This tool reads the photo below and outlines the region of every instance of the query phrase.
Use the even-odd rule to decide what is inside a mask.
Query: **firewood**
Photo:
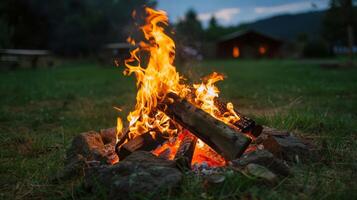
[[[186,134],[180,143],[179,148],[178,148],[174,159],[179,168],[184,169],[190,169],[191,165],[192,158],[193,156],[197,141],[197,138],[191,134],[189,133],[184,133],[182,134]]]
[[[157,107],[166,114],[174,121],[178,123],[204,142],[208,145],[218,153],[222,155],[225,159],[230,160],[234,159],[240,156],[251,142],[251,139],[246,136],[237,130],[233,128],[221,121],[216,119],[201,109],[196,107],[192,104],[186,100],[181,98],[177,95],[173,93],[169,93],[166,97],[164,102]]]
[[[129,155],[135,151],[141,150],[144,151],[151,151],[155,149],[158,145],[162,144],[165,140],[159,132],[156,132],[155,137],[152,136],[150,132],[153,132],[151,131],[148,132],[143,134],[132,139],[128,141],[124,144],[121,144],[124,142],[119,142],[116,146],[116,152],[118,155],[120,160],[122,160]]]
[[[237,128],[243,133],[249,133],[256,137],[260,135],[262,131],[263,127],[259,125],[256,125],[255,121],[247,117],[240,113],[235,109],[234,110],[234,111],[240,119],[240,120],[232,124]],[[214,102],[216,106],[217,106],[222,113],[227,112],[228,112],[228,110],[226,106],[227,104],[221,100],[215,99]]]

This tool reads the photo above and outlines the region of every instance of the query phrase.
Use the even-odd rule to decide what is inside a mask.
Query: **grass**
[[[275,188],[255,184],[240,175],[229,175],[224,184],[218,187],[207,187],[196,177],[186,176],[178,194],[170,193],[164,194],[162,198],[173,199],[237,199],[242,198],[267,199],[353,199],[357,197],[356,173],[357,169],[357,141],[357,69],[324,69],[315,64],[290,60],[281,60],[235,61],[206,61],[177,69],[189,77],[189,80],[196,80],[200,77],[214,71],[222,72],[228,78],[219,84],[222,96],[232,101],[241,111],[262,124],[293,131],[304,137],[312,138],[322,149],[321,159],[311,163],[297,164],[293,166],[295,176],[285,179]],[[135,96],[135,82],[133,78],[123,77],[121,69],[110,67],[101,67],[93,62],[64,62],[60,67],[52,69],[24,70],[1,72],[0,79],[0,199],[47,199],[96,198],[87,195],[82,190],[79,179],[54,184],[50,181],[54,174],[62,168],[66,149],[74,136],[81,132],[114,126],[118,115],[123,117],[133,107]],[[114,106],[122,108],[124,112],[115,111]]]

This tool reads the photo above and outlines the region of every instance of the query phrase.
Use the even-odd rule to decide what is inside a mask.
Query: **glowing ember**
[[[192,159],[191,164],[206,162],[208,166],[213,167],[223,166],[227,163],[226,162],[223,157],[218,154],[207,145],[205,143],[198,139],[198,141],[196,145]],[[188,131],[184,129],[178,136],[175,141],[171,142],[169,141],[163,145],[154,150],[153,153],[154,155],[159,156],[165,152],[169,152],[169,156],[167,157],[169,160],[173,160],[176,154],[178,148],[183,139],[187,134],[192,134]]]
[[[223,113],[215,106],[214,101],[218,96],[219,92],[218,88],[214,84],[218,81],[223,80],[223,76],[215,72],[204,78],[202,83],[191,86],[185,84],[173,64],[175,53],[175,46],[174,42],[165,32],[165,28],[168,24],[168,17],[164,11],[157,11],[150,8],[145,9],[147,15],[144,25],[140,27],[144,34],[145,40],[138,42],[131,38],[128,39],[129,42],[138,46],[137,48],[130,52],[132,57],[125,61],[125,67],[124,74],[127,75],[134,73],[137,81],[136,85],[138,90],[136,97],[136,105],[134,110],[130,112],[127,118],[129,125],[129,140],[153,130],[159,130],[153,134],[163,134],[171,138],[176,138],[174,141],[166,143],[152,152],[156,155],[159,155],[165,151],[170,153],[169,159],[173,159],[180,143],[186,132],[178,130],[177,126],[172,126],[172,121],[162,112],[156,109],[158,103],[162,102],[166,95],[170,92],[177,94],[181,97],[187,99],[193,104],[211,115],[215,118],[228,124],[232,124],[240,119],[234,111],[232,102],[226,105],[228,112]],[[208,146],[199,140],[195,149],[192,164],[204,162],[211,166],[220,166],[225,165],[225,160]],[[122,134],[122,122],[118,117],[117,129],[118,137]],[[140,54],[144,52],[150,54],[148,62],[141,59]]]

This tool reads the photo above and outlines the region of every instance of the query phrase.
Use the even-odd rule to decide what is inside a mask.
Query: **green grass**
[[[177,69],[189,77],[190,81],[214,71],[222,72],[227,78],[219,84],[222,97],[233,102],[239,110],[262,124],[293,131],[304,137],[312,138],[322,149],[320,159],[311,163],[297,164],[293,166],[295,176],[283,180],[279,185],[272,187],[255,184],[240,175],[230,175],[222,186],[207,187],[197,178],[188,175],[179,189],[179,193],[169,193],[162,196],[168,199],[235,199],[252,197],[258,199],[352,199],[357,197],[356,173],[357,169],[357,141],[357,69],[324,69],[314,64],[290,60],[231,61],[208,61]],[[86,62],[64,62],[63,66],[53,69],[25,70],[0,72],[0,199],[51,199],[90,198],[82,189],[78,179],[54,184],[50,180],[56,172],[62,169],[65,152],[73,137],[81,132],[115,126],[117,115],[124,117],[134,104],[135,94],[135,82],[133,78],[123,77],[121,68],[101,67],[94,63]],[[123,112],[115,111],[114,106],[122,108]]]

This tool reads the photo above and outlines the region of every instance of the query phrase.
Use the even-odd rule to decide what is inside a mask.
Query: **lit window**
[[[266,47],[262,46],[260,46],[259,49],[259,53],[262,55],[266,54],[267,50]]]
[[[233,52],[232,53],[234,58],[238,58],[240,56],[240,52],[238,47],[236,46],[233,47]]]

